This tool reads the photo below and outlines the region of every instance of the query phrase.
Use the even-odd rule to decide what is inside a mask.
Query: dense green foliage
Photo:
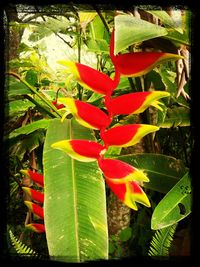
[[[110,33],[114,25],[116,30],[115,53],[146,51],[150,50],[177,53],[188,52],[190,44],[190,10],[185,10],[168,13],[164,10],[148,10],[147,6],[134,7],[129,11],[101,10],[74,4],[70,6],[64,5],[37,7],[33,6],[33,13],[27,12],[26,7],[19,5],[16,11],[17,21],[7,16],[7,29],[21,35],[15,58],[7,61],[5,89],[5,108],[4,143],[6,148],[7,170],[9,182],[9,204],[7,208],[8,228],[11,241],[18,253],[27,254],[35,253],[47,256],[51,255],[57,260],[62,247],[64,252],[70,238],[76,241],[69,249],[69,254],[75,257],[75,261],[105,258],[111,259],[137,255],[156,256],[184,255],[184,251],[189,254],[189,242],[182,242],[186,248],[179,247],[177,239],[185,240],[191,226],[191,179],[189,171],[194,140],[190,130],[190,96],[189,58],[185,56],[185,60],[180,63],[170,61],[159,65],[146,74],[135,78],[122,77],[113,96],[119,96],[125,93],[156,90],[169,91],[170,97],[162,100],[163,111],[151,107],[141,115],[120,115],[113,119],[113,123],[123,125],[139,121],[146,124],[154,124],[160,127],[159,131],[144,138],[142,151],[137,152],[133,148],[111,148],[106,152],[110,157],[122,160],[146,172],[151,182],[145,184],[145,190],[152,204],[151,208],[140,206],[138,212],[131,212],[129,226],[121,230],[119,234],[107,236],[106,209],[110,190],[106,185],[95,163],[83,164],[65,157],[60,151],[50,149],[50,142],[72,137],[101,141],[98,132],[86,129],[79,125],[68,114],[66,124],[62,124],[60,120],[65,111],[58,111],[52,102],[59,97],[72,97],[89,103],[103,110],[102,96],[84,88],[56,60],[67,60],[86,64],[112,77],[114,70],[109,54]],[[24,223],[41,220],[28,210],[23,202],[27,197],[21,188],[25,186],[41,189],[20,173],[20,169],[31,169],[48,176],[45,207],[47,229],[45,234],[34,233],[24,227]],[[75,176],[84,176],[87,181],[77,184],[71,184]],[[63,222],[65,222],[65,241],[59,243],[60,232]],[[76,206],[78,202],[86,206],[86,210],[80,210],[80,206]],[[97,205],[99,209],[89,213],[93,205]],[[90,245],[96,247],[95,255],[90,250]],[[51,199],[54,189],[56,201],[52,203]],[[70,172],[71,180],[67,180],[66,171]],[[124,17],[116,16],[116,12],[124,13]],[[68,210],[61,204],[68,201]],[[72,197],[77,194],[77,203]],[[82,255],[76,252],[81,247]],[[59,260],[72,261],[65,257]],[[98,184],[92,180],[95,175]],[[48,217],[49,211],[55,217]],[[67,182],[63,188],[63,179]],[[79,216],[77,223],[75,214]],[[181,25],[176,24],[181,19]],[[57,220],[57,214],[62,214]],[[56,178],[57,184],[53,183]],[[52,46],[47,45],[52,42]],[[182,68],[177,64],[182,64]]]

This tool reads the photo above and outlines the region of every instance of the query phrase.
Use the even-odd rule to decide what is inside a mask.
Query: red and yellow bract
[[[114,55],[114,34],[115,30],[113,28],[113,31],[111,35],[110,44],[110,57],[115,67],[120,73],[121,76],[133,77],[137,77],[143,75],[147,73],[157,66],[158,64],[171,60],[177,60],[183,58],[182,56],[176,54],[160,52],[131,52],[123,54]]]
[[[106,127],[110,124],[111,120],[103,111],[96,107],[88,103],[79,100],[75,100],[72,98],[58,98],[58,101],[64,105],[80,124],[88,128],[97,129],[99,130]]]
[[[59,149],[63,151],[73,158],[77,160],[85,162],[89,162],[97,160],[100,156],[101,153],[103,152],[104,148],[102,145],[92,141],[88,140],[76,140],[72,139],[74,140],[65,140],[59,141],[51,145],[52,148],[56,148]]]
[[[43,224],[37,223],[29,223],[31,224],[26,224],[25,227],[35,232],[40,233],[44,233],[45,231],[45,226]]]
[[[161,110],[163,109],[158,105],[163,104],[158,101],[158,99],[159,99],[170,96],[170,93],[163,91],[154,91],[150,92],[140,92],[125,94],[111,99],[110,104],[110,109],[113,115],[121,115],[138,114],[146,110],[149,106],[153,106]]]
[[[33,188],[26,187],[22,187],[23,191],[27,193],[32,199],[41,203],[44,203],[44,194],[37,190],[31,189]]]
[[[104,132],[101,136],[104,142],[106,147],[111,146],[127,147],[130,146],[134,145],[140,141],[144,136],[152,132],[159,130],[159,127],[153,125],[141,124],[127,124],[129,125],[117,126],[112,128]]]
[[[20,170],[21,173],[26,175],[30,177],[32,181],[36,182],[37,184],[43,187],[44,185],[44,178],[42,174],[35,172],[34,172],[30,170]]]
[[[31,211],[42,219],[44,219],[44,213],[43,208],[36,204],[30,201],[24,201],[25,204]]]
[[[69,61],[59,61],[57,62],[68,67],[76,79],[78,83],[84,87],[85,88],[104,95],[110,94],[117,86],[119,83],[120,79],[120,75],[118,71],[119,70],[116,70],[114,79],[112,79],[107,75],[101,72],[83,64]]]

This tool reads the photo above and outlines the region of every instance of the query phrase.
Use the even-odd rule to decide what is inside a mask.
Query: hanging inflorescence
[[[111,127],[110,126],[115,116],[122,115],[138,114],[145,111],[150,105],[162,110],[162,103],[157,100],[170,95],[167,91],[159,91],[137,92],[125,94],[117,97],[113,97],[113,92],[117,87],[120,81],[120,76],[133,77],[140,76],[145,74],[151,70],[157,65],[167,60],[175,60],[181,57],[174,54],[158,52],[133,52],[116,55],[114,53],[114,29],[110,40],[110,57],[113,63],[115,70],[115,75],[113,79],[103,73],[83,64],[79,63],[65,61],[59,62],[67,67],[80,85],[87,89],[104,96],[104,105],[106,109],[106,113],[100,109],[88,103],[72,98],[59,98],[52,103],[59,109],[62,108],[67,110],[62,119],[63,122],[67,114],[71,113],[78,122],[85,127],[97,130],[99,131],[102,144],[88,140],[77,140],[73,139],[60,141],[52,144],[52,148],[59,149],[63,151],[76,160],[87,162],[97,161],[99,167],[103,174],[107,184],[117,197],[129,207],[135,210],[138,209],[136,202],[140,203],[150,208],[150,203],[148,198],[142,188],[144,182],[150,181],[144,172],[120,160],[106,158],[105,155],[110,146],[121,147],[126,147],[134,145],[140,141],[145,135],[159,130],[158,126],[145,124],[130,124]],[[43,219],[43,208],[31,202],[25,204],[35,213]],[[38,232],[44,232],[44,226],[31,224],[29,227]],[[42,202],[31,189],[26,189],[34,200]]]

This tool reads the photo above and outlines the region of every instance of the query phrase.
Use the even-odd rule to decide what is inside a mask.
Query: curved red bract
[[[106,95],[107,94],[111,92],[116,88],[118,84],[120,79],[120,75],[117,71],[114,80],[112,79],[107,75],[88,66],[78,63],[76,63],[76,66],[78,70],[80,77],[81,82],[85,83],[85,84],[98,93]]]
[[[151,93],[152,92],[137,92],[135,93],[131,93],[122,95],[111,99],[110,104],[110,108],[114,116],[115,115],[126,115],[131,114],[137,111],[142,105],[146,99]]]
[[[117,126],[110,129],[104,132],[104,133],[101,137],[106,145],[110,146],[115,145],[119,145],[117,146],[123,145],[131,141],[131,140],[137,132],[140,127],[140,124],[128,124],[130,125]]]
[[[110,124],[111,121],[109,117],[103,111],[96,107],[90,104],[83,102],[79,100],[75,100],[75,104],[77,108],[77,112],[79,117],[91,125],[95,128],[100,129],[106,127]]]
[[[91,158],[95,158],[98,159],[100,155],[101,151],[105,148],[103,146],[95,142],[87,140],[71,140],[70,143],[73,149],[77,154],[87,157]]]

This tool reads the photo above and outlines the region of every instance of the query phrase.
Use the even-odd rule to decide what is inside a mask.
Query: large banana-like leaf
[[[107,228],[106,205],[105,184],[96,162],[88,163],[76,161],[61,151],[50,147],[54,143],[66,139],[86,139],[94,140],[91,130],[81,126],[73,120],[66,120],[62,124],[59,119],[52,119],[47,131],[43,154],[44,176],[44,192],[45,194],[44,207],[46,235],[49,252],[51,259],[60,261],[71,262],[80,262],[88,260],[108,259],[108,237]]]

